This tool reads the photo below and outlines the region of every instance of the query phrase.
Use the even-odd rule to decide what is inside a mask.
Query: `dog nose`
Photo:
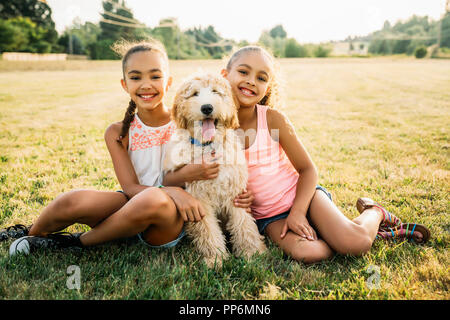
[[[213,106],[210,104],[205,104],[201,106],[201,112],[206,115],[210,115],[211,114],[213,110]]]

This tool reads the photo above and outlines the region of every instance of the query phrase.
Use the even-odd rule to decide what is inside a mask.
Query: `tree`
[[[275,57],[280,58],[284,57],[284,55],[286,39],[278,37],[277,37],[273,39],[272,52]]]
[[[450,48],[450,12],[447,12],[443,19],[441,21],[441,41],[440,46]]]
[[[323,45],[318,45],[314,51],[314,56],[319,58],[328,57],[328,56],[331,51],[331,49]]]
[[[422,17],[414,15],[405,21],[398,21],[392,26],[386,21],[382,29],[374,32],[368,36],[371,40],[369,47],[369,52],[376,54],[406,54],[410,55],[414,53],[416,47],[421,46],[429,46],[437,42],[438,35],[439,23],[431,19],[427,16]]]
[[[51,17],[52,11],[50,7],[46,3],[36,0],[16,0],[12,1],[8,0],[0,0],[0,19],[5,19],[5,20],[13,18],[24,17],[29,18],[39,30],[38,32],[41,44],[35,44],[34,48],[38,51],[37,46],[40,52],[47,52],[49,45],[50,47],[49,51],[58,51],[59,49],[57,44],[58,36],[57,32],[55,28],[55,24]]]
[[[180,53],[179,51],[180,29],[178,25],[177,19],[169,17],[170,18],[164,18],[159,21],[159,25],[151,31],[152,35],[163,43],[168,53],[170,59],[174,59],[178,57]]]
[[[18,26],[11,22],[11,18],[7,20],[0,20],[0,52],[21,51],[25,50],[28,44],[28,40],[26,32]]]
[[[277,25],[269,31],[270,36],[273,38],[286,38],[287,36],[287,34],[282,25]]]
[[[103,12],[101,15],[103,17],[103,21],[100,21],[100,27],[101,31],[98,37],[99,40],[110,40],[115,41],[122,38],[127,39],[135,39],[135,28],[127,25],[136,25],[140,23],[136,20],[135,20],[132,13],[130,9],[126,7],[125,1],[123,0],[119,4],[119,0],[111,0],[102,2]],[[128,26],[118,25],[123,24]]]
[[[63,48],[65,53],[69,53],[79,55],[85,54],[86,50],[80,38],[75,34],[70,34],[69,32],[65,32],[58,40],[58,44]],[[70,46],[71,47],[71,51],[73,52],[70,52]]]
[[[396,40],[393,45],[392,53],[395,54],[397,54],[406,53],[411,42],[412,41],[408,39],[404,40],[400,39],[401,40]]]
[[[260,43],[263,47],[272,49],[271,48],[273,47],[274,39],[271,37],[269,32],[267,31],[263,31],[261,34],[260,38],[258,39],[258,43]]]
[[[95,42],[88,44],[86,49],[92,59],[116,59],[120,58],[110,49],[114,42],[120,39],[136,40],[142,37],[142,34],[138,32],[136,27],[142,25],[136,20],[135,20],[131,11],[126,5],[124,0],[108,0],[106,1],[102,1],[103,13],[101,13],[102,19],[100,22],[100,31]]]
[[[70,47],[72,47],[72,54],[89,54],[89,45],[96,42],[101,31],[99,26],[90,22],[85,22],[83,25],[79,19],[80,18],[75,18],[72,25],[66,28],[62,36],[59,38],[58,43],[61,47],[61,52],[70,53]],[[70,46],[70,41],[72,42]]]
[[[297,57],[307,57],[308,53],[306,49],[298,43],[295,39],[291,38],[287,40],[285,46],[284,55],[286,58]]]
[[[50,7],[46,3],[36,0],[16,0],[12,1],[8,0],[0,0],[0,19],[8,19],[22,16],[30,18],[32,22],[39,26],[47,28],[53,26],[54,28],[54,23],[51,17],[52,12]]]
[[[414,53],[415,57],[419,59],[424,58],[427,54],[427,48],[425,46],[421,46],[416,48]]]
[[[42,27],[38,26],[28,17],[16,17],[5,20],[0,20],[0,51],[4,52],[7,51],[30,52],[35,53],[46,53],[51,52],[53,45],[46,40],[47,30]]]
[[[190,29],[186,31],[186,34],[192,36],[196,44],[196,49],[206,51],[210,57],[215,58],[221,58],[225,53],[231,51],[232,47],[228,45],[221,45],[221,43],[225,41],[215,30],[213,26],[209,26],[205,29],[199,28]]]

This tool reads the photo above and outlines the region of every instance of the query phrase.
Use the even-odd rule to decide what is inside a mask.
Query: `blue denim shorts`
[[[269,224],[278,220],[285,219],[289,215],[290,211],[290,209],[287,211],[279,214],[268,218],[257,219],[256,222],[258,229],[259,233],[264,236],[265,229]],[[315,190],[320,190],[324,192],[329,198],[332,202],[332,195],[323,187],[319,185],[317,185]],[[309,209],[308,212],[309,214]]]
[[[151,245],[146,241],[144,240],[143,235],[144,232],[139,233],[137,236],[143,243],[152,248],[162,249],[166,249],[171,248],[177,245],[180,241],[186,234],[184,229],[183,229],[175,240],[169,242],[165,244],[159,245],[157,246]],[[121,190],[116,191],[123,194],[127,197],[128,201],[129,200],[128,196]]]
[[[151,248],[158,249],[166,249],[171,248],[177,245],[186,234],[184,228],[180,233],[178,237],[176,239],[169,242],[165,244],[154,246],[155,245],[151,245],[146,241],[144,240],[143,236],[143,232],[137,235],[140,240],[145,244]]]

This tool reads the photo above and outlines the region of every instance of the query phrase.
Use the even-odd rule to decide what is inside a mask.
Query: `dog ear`
[[[237,99],[233,93],[232,92],[231,87],[227,86],[227,92],[229,99],[229,100],[232,105],[232,116],[225,121],[226,127],[227,128],[231,128],[235,129],[239,128],[238,111],[239,103]]]
[[[182,116],[184,111],[180,110],[181,106],[189,96],[190,92],[192,89],[192,79],[187,79],[186,81],[185,79],[176,92],[171,113],[172,119],[176,122],[177,128],[182,129],[187,129],[187,122],[186,118]]]
[[[228,118],[225,122],[225,127],[228,128],[236,129],[239,128],[239,122],[237,114],[237,109],[233,114],[231,118]]]
[[[178,110],[180,105],[185,98],[181,96],[183,95],[181,94],[185,91],[184,90],[178,90],[174,99],[174,102],[171,111],[171,116],[174,121],[179,129],[187,129],[187,124],[186,119],[179,115],[183,114]]]

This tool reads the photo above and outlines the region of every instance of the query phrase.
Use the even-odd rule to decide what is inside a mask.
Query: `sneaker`
[[[77,233],[73,234],[66,232],[56,233],[50,234],[46,237],[32,236],[25,236],[18,239],[13,242],[9,248],[9,252],[10,256],[14,256],[15,254],[20,253],[27,255],[41,248],[61,249],[66,248],[79,248],[83,247],[79,239],[82,233]]]
[[[22,224],[17,224],[8,227],[5,229],[0,230],[0,241],[4,241],[10,239],[15,239],[23,237],[28,235],[28,233],[32,225],[28,226],[28,227]]]

